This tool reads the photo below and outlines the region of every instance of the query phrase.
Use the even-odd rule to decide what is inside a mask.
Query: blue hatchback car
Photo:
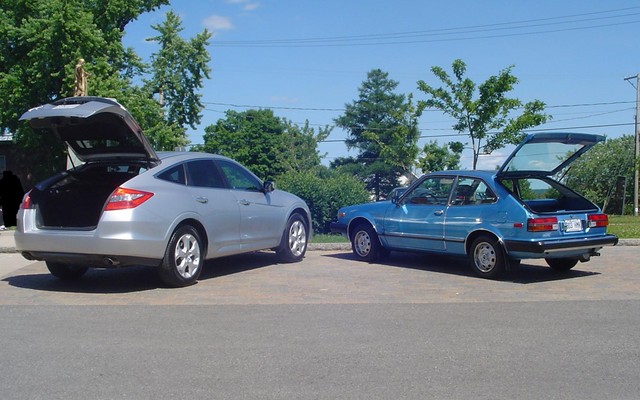
[[[606,233],[608,218],[595,204],[553,178],[567,168],[572,162],[597,143],[605,140],[605,136],[577,133],[543,133],[528,135],[506,160],[500,169],[493,171],[464,170],[435,172],[420,177],[404,193],[387,201],[347,206],[338,210],[338,220],[331,224],[331,231],[341,233],[350,240],[354,254],[358,259],[371,262],[392,251],[415,251],[467,256],[475,272],[481,277],[498,278],[512,266],[517,266],[522,259],[544,258],[549,266],[556,270],[565,271],[574,267],[578,261],[586,262],[604,246],[617,244],[618,237]]]

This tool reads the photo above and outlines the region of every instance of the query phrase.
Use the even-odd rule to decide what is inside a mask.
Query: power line
[[[222,106],[226,106],[236,108],[247,108],[270,109],[292,110],[305,111],[344,111],[344,109],[338,108],[321,108],[301,107],[279,106],[263,106],[259,105],[239,104],[227,103],[207,102],[203,102],[203,104]]]
[[[305,111],[329,111],[342,112],[346,110],[343,108],[332,108],[310,107],[271,106],[246,104],[240,104],[217,102],[203,102],[203,104],[208,105],[224,106],[228,107],[237,108],[260,109],[288,110]],[[632,101],[617,101],[613,102],[582,103],[574,104],[552,105],[545,106],[545,108],[564,108],[577,107],[600,106],[626,104],[636,104]],[[441,110],[435,109],[427,109],[424,111],[433,112],[438,112]],[[222,111],[207,109],[205,107],[205,111],[220,112]]]
[[[630,20],[605,24],[600,24],[523,32],[509,33],[509,31],[564,25],[633,17],[640,16],[640,12],[628,12],[640,9],[640,7],[630,7],[626,8],[554,17],[488,24],[463,27],[378,34],[306,38],[227,41],[212,42],[213,46],[226,47],[324,47],[419,43],[506,37],[589,29],[638,23],[640,20]],[[507,33],[492,35],[464,37],[450,37],[456,35],[464,35],[496,31],[507,31]],[[627,12],[617,15],[607,15],[621,12]],[[597,14],[599,17],[590,17]]]

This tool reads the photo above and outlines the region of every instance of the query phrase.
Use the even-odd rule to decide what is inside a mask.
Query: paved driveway
[[[310,251],[303,262],[294,264],[278,264],[274,253],[267,252],[217,259],[208,262],[199,282],[194,286],[178,289],[163,288],[152,268],[134,268],[115,270],[90,270],[81,280],[70,282],[61,281],[50,275],[42,262],[30,262],[0,279],[0,304],[156,304],[169,305],[192,304],[337,304],[396,303],[445,303],[547,301],[564,300],[628,300],[640,298],[640,246],[620,246],[603,250],[602,256],[580,264],[565,274],[553,272],[543,261],[527,261],[507,279],[499,281],[486,280],[475,277],[464,259],[414,254],[393,253],[385,262],[372,264],[355,261],[347,250]],[[18,254],[0,254],[0,264],[22,262]]]
[[[438,399],[572,399],[589,400],[638,398],[640,391],[637,332],[640,328],[640,272],[637,265],[640,247],[618,247],[562,276],[539,263],[527,263],[510,279],[495,282],[474,277],[464,261],[413,254],[393,254],[385,263],[369,264],[353,261],[348,250],[310,251],[302,264],[276,264],[275,254],[261,253],[210,261],[198,284],[182,289],[162,289],[153,269],[95,270],[76,282],[63,282],[49,275],[43,263],[23,263],[16,254],[0,254],[0,267],[9,263],[8,274],[0,277],[0,384],[3,399],[185,399]]]

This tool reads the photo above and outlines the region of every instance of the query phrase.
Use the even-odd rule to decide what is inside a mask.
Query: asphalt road
[[[510,278],[495,282],[474,277],[464,260],[395,253],[381,265],[355,262],[348,251],[311,251],[301,264],[278,264],[273,253],[261,253],[210,261],[198,284],[182,289],[164,289],[152,269],[94,270],[77,282],[61,282],[48,274],[43,263],[24,262],[15,254],[0,254],[0,271],[10,271],[0,279],[0,398],[5,399],[435,399],[640,399],[640,292],[639,247],[621,246],[603,250],[602,255],[566,274],[556,274],[540,262],[526,262]]]

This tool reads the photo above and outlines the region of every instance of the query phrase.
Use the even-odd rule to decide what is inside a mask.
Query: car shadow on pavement
[[[1,280],[12,286],[27,289],[58,292],[97,294],[114,294],[140,292],[167,288],[160,279],[155,268],[151,267],[129,267],[114,269],[90,269],[81,278],[74,280],[62,280],[48,273],[33,272],[31,268],[27,266],[26,274],[16,275],[6,277]],[[201,281],[274,265],[280,262],[274,252],[257,252],[233,256],[224,257],[205,261],[204,267],[199,279]]]
[[[257,269],[275,265],[280,262],[276,254],[268,251],[259,251],[256,252],[224,257],[207,260],[199,278],[200,281],[216,278]]]
[[[468,277],[474,279],[484,279],[477,276],[472,270],[468,258],[433,254],[392,252],[390,255],[372,264],[376,264],[424,271]],[[579,270],[580,264],[571,270],[563,272],[556,271],[547,266],[532,264],[525,261],[514,267],[499,280],[516,284],[529,284],[556,281],[594,276],[601,273],[591,271]],[[352,253],[336,253],[325,256],[345,260],[356,260]]]
[[[62,280],[48,273],[43,273],[15,275],[4,278],[3,281],[12,286],[27,289],[46,291],[75,293],[102,294],[114,294],[146,291],[159,288],[161,283],[154,269],[147,267],[128,267],[119,269],[90,269],[81,278],[74,280]]]

